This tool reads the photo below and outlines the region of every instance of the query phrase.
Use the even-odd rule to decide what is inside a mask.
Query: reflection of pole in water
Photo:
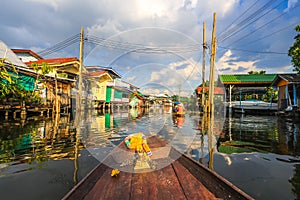
[[[232,115],[229,115],[228,120],[228,128],[229,136],[229,140],[232,141],[232,122],[233,118],[232,120]]]
[[[80,126],[78,130],[79,130],[78,132],[76,127],[76,140],[74,150],[74,172],[73,177],[74,185],[76,185],[78,181],[77,179],[78,169],[78,162],[79,148],[80,136],[79,138],[80,134]]]
[[[200,140],[201,138],[201,144],[200,142],[201,146],[201,157],[199,158],[199,162],[203,164],[204,154],[204,143],[205,127],[205,123],[207,119],[206,118],[206,114],[204,114],[202,115],[201,124],[201,135]]]

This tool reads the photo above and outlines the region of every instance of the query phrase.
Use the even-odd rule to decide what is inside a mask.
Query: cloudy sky
[[[12,48],[30,49],[36,52],[41,52],[44,58],[63,57],[79,57],[79,35],[81,27],[85,28],[84,65],[98,65],[112,67],[122,75],[123,79],[142,88],[144,92],[152,93],[161,92],[172,94],[180,92],[187,95],[192,93],[193,89],[202,82],[202,42],[203,22],[206,21],[206,29],[208,48],[206,55],[206,80],[208,78],[211,35],[213,22],[213,12],[217,13],[217,47],[216,74],[242,73],[264,70],[268,73],[292,72],[293,67],[287,54],[289,47],[293,44],[296,33],[294,27],[300,23],[300,2],[296,0],[213,0],[206,1],[202,0],[103,0],[12,0],[1,2],[0,40]],[[42,50],[50,48],[51,52]]]

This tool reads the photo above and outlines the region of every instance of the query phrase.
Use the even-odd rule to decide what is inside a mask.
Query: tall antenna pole
[[[201,103],[203,111],[205,112],[206,108],[205,107],[205,87],[204,89],[205,85],[205,71],[206,55],[206,47],[207,49],[206,42],[206,24],[207,23],[203,22],[203,51],[202,68],[202,101]]]
[[[214,70],[215,66],[216,48],[216,14],[214,11],[213,19],[213,23],[212,40],[211,50],[210,65],[210,70],[209,87],[209,102],[208,111],[209,113],[213,113],[214,111]]]

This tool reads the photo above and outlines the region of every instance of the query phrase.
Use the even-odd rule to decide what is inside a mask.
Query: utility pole
[[[203,22],[203,51],[202,68],[202,95],[201,99],[202,97],[202,101],[201,103],[203,112],[207,111],[206,110],[205,105],[205,71],[206,55],[206,47],[207,49],[206,40],[206,24],[207,23]]]
[[[84,35],[84,29],[82,26],[80,36],[80,48],[79,63],[80,61],[79,68],[79,73],[78,90],[78,96],[76,106],[76,114],[80,114],[78,113],[81,112],[82,95],[82,76],[83,60],[83,51]]]
[[[84,29],[82,26],[80,36],[80,51],[79,60],[80,64],[79,65],[79,71],[78,90],[76,102],[76,116],[75,120],[76,132],[76,140],[74,148],[74,172],[73,177],[74,185],[77,184],[78,180],[77,176],[78,174],[78,163],[79,149],[81,130],[81,125],[80,127],[81,121],[82,105],[82,78],[83,60],[83,56],[84,36]]]
[[[216,13],[214,13],[213,18],[213,22],[212,39],[211,50],[210,65],[210,69],[209,86],[209,95],[208,99],[209,103],[208,108],[208,113],[213,113],[214,111],[214,70],[215,66],[216,48]]]

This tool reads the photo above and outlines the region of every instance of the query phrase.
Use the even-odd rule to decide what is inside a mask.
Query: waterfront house
[[[39,55],[31,50],[25,49],[12,49],[13,52],[19,57],[21,61],[25,63],[28,62],[40,60],[44,59]]]
[[[90,85],[92,98],[96,106],[99,108],[105,109],[106,108],[110,109],[111,105],[115,103],[121,99],[122,102],[122,100],[123,92],[125,96],[127,91],[119,89],[115,89],[115,87],[118,87],[118,83],[117,86],[114,81],[114,80],[122,77],[113,69],[108,67],[96,66],[86,66],[87,73],[90,78]]]
[[[42,59],[34,61],[26,62],[27,66],[33,70],[35,64],[39,68],[38,72],[41,73],[43,66],[45,65],[49,66],[52,70],[47,73],[45,79],[46,84],[43,88],[43,81],[38,84],[40,87],[36,88],[43,91],[42,92],[47,101],[53,104],[57,94],[57,96],[59,103],[59,108],[64,109],[64,113],[71,108],[72,102],[72,98],[71,91],[75,88],[76,84],[76,80],[78,76],[79,72],[79,68],[80,64],[78,58],[74,57],[68,58],[60,58]]]
[[[108,72],[104,71],[96,71],[94,72],[89,72],[89,83],[90,83],[89,87],[91,88],[92,94],[92,99],[97,102],[100,103],[105,103],[107,100],[107,98],[110,99],[110,97],[108,97],[107,96],[107,82],[112,82],[113,80],[113,79]],[[110,101],[110,100],[108,101],[109,103]],[[110,96],[110,92],[109,95]]]
[[[61,77],[71,79],[76,79],[79,73],[79,66],[80,64],[78,58],[74,57],[69,57],[71,58],[59,58],[43,59],[35,61],[26,62],[27,66],[32,69],[33,69],[33,66],[36,65],[41,69],[43,66],[45,64],[51,67],[53,69],[46,75]]]
[[[270,87],[272,83],[276,77],[276,74],[226,74],[224,75],[219,75],[218,80],[218,85],[223,85],[225,89],[225,97],[227,102],[231,102],[233,100],[245,100],[246,98],[259,99],[264,95],[266,91],[265,87]]]
[[[128,106],[130,101],[130,97],[138,88],[129,83],[126,82],[120,79],[115,79],[111,82],[108,82],[107,84],[108,88],[111,88],[111,103],[112,103],[118,107],[123,106],[121,107]]]
[[[20,88],[24,89],[25,91],[32,92],[32,96],[34,96],[33,94],[39,93],[39,95],[42,99],[43,107],[42,104],[36,105],[31,104],[36,102],[32,102],[27,99],[26,106],[27,112],[31,111],[35,112],[39,112],[42,110],[40,108],[46,109],[48,107],[52,107],[52,105],[56,95],[56,87],[57,89],[57,98],[59,103],[62,107],[66,109],[70,107],[70,91],[71,85],[74,85],[75,80],[61,77],[56,77],[50,74],[46,75],[43,75],[38,72],[31,69],[25,64],[21,61],[17,55],[2,42],[0,42],[0,57],[7,59],[5,62],[5,67],[9,73],[13,75],[15,83]],[[16,108],[17,109],[20,109],[22,99],[18,98],[19,99],[12,99],[10,103],[12,105],[17,105],[15,110],[12,106],[11,109],[5,110],[6,113],[11,112],[17,113]],[[44,82],[39,82],[36,80],[43,76],[44,78]]]
[[[300,110],[300,74],[292,73],[288,74],[278,74],[272,83],[272,86],[276,86],[278,89],[278,108],[279,110],[283,110],[289,107],[294,110]]]
[[[225,91],[224,87],[220,87],[216,86],[214,88],[214,95],[216,99],[220,99],[222,101],[226,100],[225,99]],[[204,87],[198,86],[196,92],[198,93],[196,94],[198,98],[201,98],[202,96],[202,91],[203,89],[202,88]],[[209,87],[207,86],[205,86],[204,89],[204,94],[208,94]]]
[[[6,63],[16,65],[14,66],[18,66],[22,67],[27,68],[27,66],[24,62],[23,63],[20,59],[4,42],[0,40],[0,58],[3,59],[7,59],[6,62]]]

